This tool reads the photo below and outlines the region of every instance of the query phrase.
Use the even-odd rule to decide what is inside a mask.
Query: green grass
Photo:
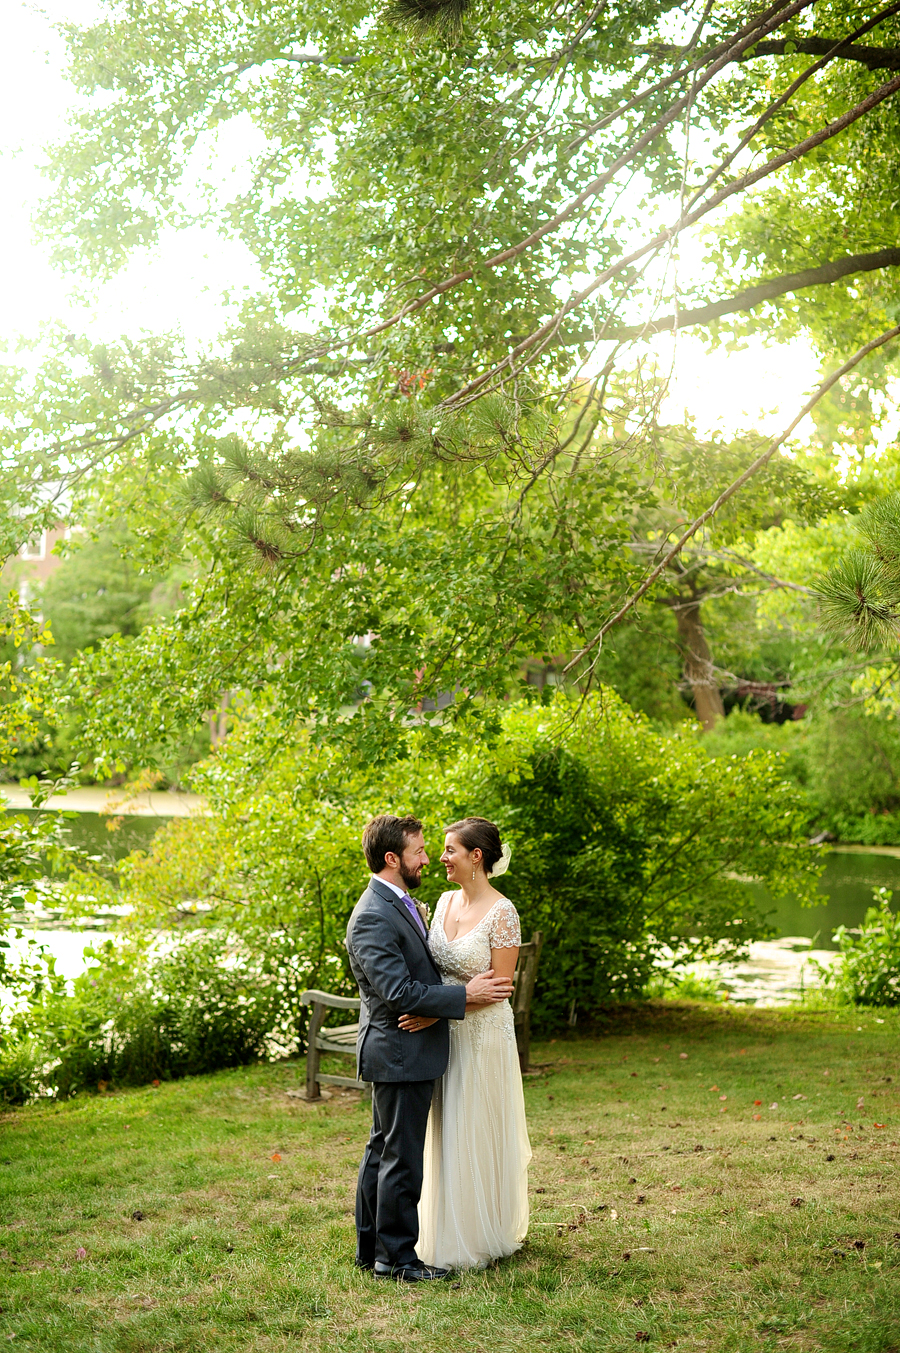
[[[367,1134],[369,1106],[352,1093],[312,1106],[285,1094],[301,1083],[301,1065],[265,1066],[162,1086],[34,1107],[3,1116],[0,1146],[0,1345],[39,1350],[346,1350],[351,1353],[504,1353],[514,1350],[614,1353],[641,1345],[684,1350],[900,1350],[900,1201],[894,1171],[900,1133],[899,1015],[769,1012],[659,1003],[617,1016],[604,1036],[561,1038],[533,1049],[543,1073],[525,1081],[534,1157],[531,1175],[532,1225],[526,1249],[497,1269],[424,1288],[378,1283],[352,1268],[354,1172]]]

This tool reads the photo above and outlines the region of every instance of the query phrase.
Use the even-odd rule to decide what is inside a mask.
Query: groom
[[[365,826],[361,844],[373,877],[351,915],[346,934],[351,967],[361,992],[361,1009],[357,1051],[358,1076],[373,1084],[373,1126],[359,1171],[356,1206],[357,1248],[356,1265],[381,1278],[415,1282],[447,1277],[447,1270],[423,1265],[416,1256],[425,1133],[434,1084],[444,1073],[449,1059],[449,1019],[463,1020],[467,1005],[488,1005],[509,997],[511,984],[486,972],[465,985],[444,985],[427,946],[427,929],[410,893],[419,886],[423,869],[428,863],[421,821],[381,814]],[[420,1015],[423,1024],[414,1033],[401,1032],[397,1021],[402,1014]]]

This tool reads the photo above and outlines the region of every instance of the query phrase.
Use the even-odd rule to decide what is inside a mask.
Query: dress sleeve
[[[491,920],[490,933],[490,944],[492,949],[517,948],[521,946],[521,931],[518,913],[512,903],[507,899],[502,899],[496,906]]]

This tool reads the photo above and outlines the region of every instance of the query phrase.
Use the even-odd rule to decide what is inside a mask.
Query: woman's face
[[[472,872],[477,860],[473,859],[473,852],[469,852],[454,833],[446,833],[444,850],[440,858],[445,867],[448,881],[461,885],[472,881]],[[480,850],[476,856],[480,860]]]

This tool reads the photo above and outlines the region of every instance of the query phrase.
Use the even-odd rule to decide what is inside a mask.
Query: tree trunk
[[[710,651],[706,639],[700,612],[701,597],[695,596],[690,598],[680,597],[671,602],[675,615],[678,633],[685,661],[684,672],[693,692],[696,714],[705,731],[710,731],[725,713],[721,696],[716,680]]]

